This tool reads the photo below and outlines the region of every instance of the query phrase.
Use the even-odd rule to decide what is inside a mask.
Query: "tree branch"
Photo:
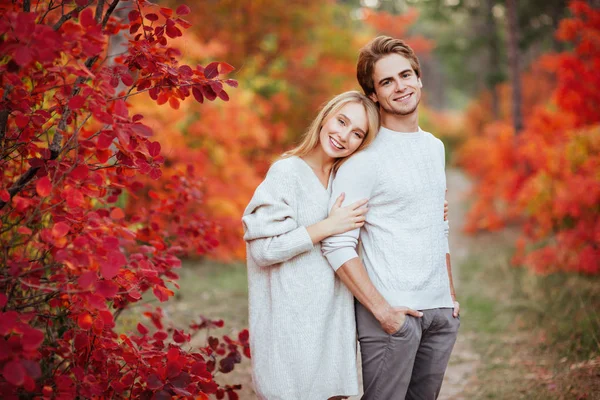
[[[73,17],[73,14],[76,14],[80,12],[84,9],[91,5],[94,1],[95,0],[90,0],[87,5],[83,6],[79,6],[72,10],[66,14],[63,13],[61,17],[53,27],[53,30],[57,31],[61,28],[64,23],[69,20]]]

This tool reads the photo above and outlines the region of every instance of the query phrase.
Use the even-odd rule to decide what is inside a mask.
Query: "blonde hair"
[[[375,138],[378,132],[380,123],[379,118],[379,111],[375,103],[364,95],[357,91],[349,91],[340,94],[334,97],[321,108],[317,116],[312,122],[304,134],[302,139],[299,145],[283,154],[282,158],[294,156],[302,157],[307,155],[319,145],[320,132],[325,122],[328,118],[336,113],[347,104],[352,103],[357,103],[363,106],[367,115],[368,128],[365,136],[362,142],[353,154],[362,150],[368,146]],[[335,172],[347,157],[335,160],[334,167]]]

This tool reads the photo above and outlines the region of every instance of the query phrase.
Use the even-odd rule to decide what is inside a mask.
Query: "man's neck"
[[[398,132],[403,132],[405,133],[416,132],[419,130],[418,121],[418,109],[408,115],[400,115],[388,113],[381,109],[381,125],[386,128]]]

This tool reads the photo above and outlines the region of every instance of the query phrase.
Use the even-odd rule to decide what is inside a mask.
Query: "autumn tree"
[[[596,68],[600,59],[600,12],[583,1],[571,1],[570,6],[572,17],[562,20],[556,33],[557,39],[566,42],[574,50],[545,56],[536,62],[531,71],[523,75],[524,98],[532,101],[523,105],[525,112],[524,128],[518,136],[509,120],[477,123],[479,133],[470,135],[462,151],[461,163],[475,178],[475,201],[469,215],[468,229],[498,229],[508,222],[517,223],[522,227],[522,237],[518,242],[518,249],[514,262],[528,266],[540,272],[569,271],[591,274],[600,274],[599,212],[600,188],[597,183],[600,173],[600,97],[596,88],[600,83]],[[547,79],[541,79],[548,74],[554,76],[550,90]],[[504,98],[508,100],[510,91],[504,90]],[[478,118],[474,111],[470,119]]]
[[[229,100],[225,85],[237,85],[224,77],[233,67],[221,62],[192,66],[180,62],[181,52],[170,44],[191,25],[184,18],[191,10],[183,4],[175,11],[140,0],[127,3],[131,9],[125,20],[114,17],[120,1],[16,1],[0,5],[0,50],[0,243],[0,391],[4,398],[100,398],[119,397],[142,398],[207,398],[211,395],[233,399],[238,386],[220,386],[213,377],[218,372],[227,373],[240,361],[242,352],[249,356],[247,330],[235,338],[210,338],[206,346],[196,349],[186,347],[193,333],[223,323],[201,319],[192,323],[188,332],[165,325],[160,308],[145,312],[149,324],[139,323],[136,333],[118,334],[114,323],[122,310],[149,292],[162,302],[172,297],[180,261],[178,256],[191,247],[202,254],[213,247],[214,224],[192,205],[204,202],[202,182],[193,166],[177,171],[168,171],[161,195],[148,194],[154,201],[142,212],[125,212],[123,204],[140,196],[141,180],[161,178],[165,157],[142,113],[132,113],[131,98],[138,95],[158,105],[168,103],[173,107],[189,97],[198,101]],[[127,40],[122,48],[108,48],[109,39],[125,31]],[[192,209],[185,220],[173,218],[180,210]]]

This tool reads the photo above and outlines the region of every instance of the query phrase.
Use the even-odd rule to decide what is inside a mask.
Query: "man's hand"
[[[381,325],[383,330],[387,333],[391,334],[395,333],[400,330],[400,329],[405,322],[407,315],[411,315],[418,318],[422,317],[423,313],[406,307],[390,307],[382,316],[377,318]]]
[[[448,205],[448,201],[446,200],[444,200],[444,221],[447,221],[448,219],[448,209],[449,211]]]
[[[454,306],[453,309],[453,317],[458,317],[460,312],[460,305],[458,301],[454,300],[453,301]]]

